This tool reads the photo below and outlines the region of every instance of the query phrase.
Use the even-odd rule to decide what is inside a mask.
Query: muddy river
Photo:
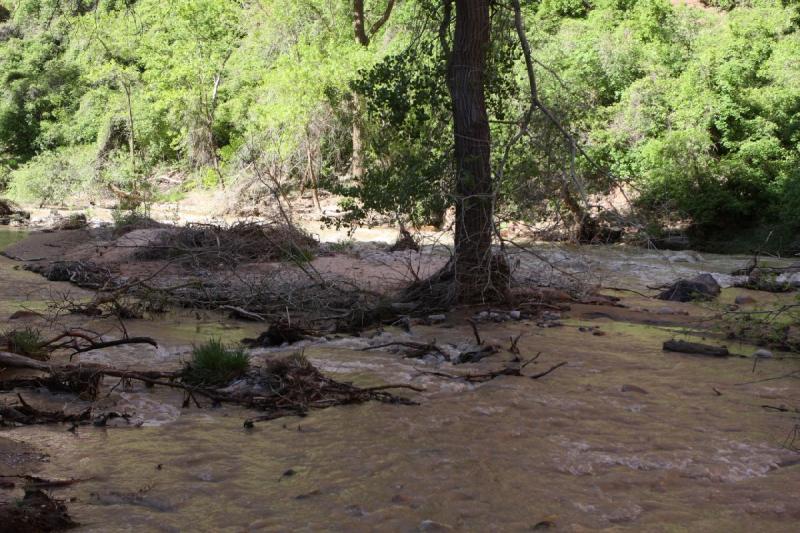
[[[40,477],[83,480],[55,491],[85,531],[526,531],[550,527],[558,531],[796,531],[800,522],[800,455],[784,446],[797,421],[796,414],[767,411],[761,406],[800,406],[798,380],[766,380],[799,368],[797,359],[777,357],[753,364],[753,346],[730,344],[731,351],[748,357],[706,358],[662,352],[661,342],[681,333],[679,319],[702,318],[709,310],[692,304],[661,305],[631,294],[628,314],[586,312],[563,317],[561,327],[539,328],[533,320],[480,325],[485,340],[507,347],[510,337],[523,333],[519,346],[524,358],[542,352],[531,375],[564,360],[567,364],[540,380],[504,376],[478,386],[419,373],[437,367],[386,351],[359,350],[385,339],[409,338],[403,331],[387,330],[375,337],[324,339],[304,343],[305,354],[329,376],[363,385],[410,383],[426,388],[424,393],[408,393],[420,406],[368,404],[315,411],[305,418],[284,418],[243,429],[242,420],[253,413],[234,407],[181,408],[181,393],[137,386],[109,388],[100,405],[132,416],[114,428],[36,426],[1,430],[0,437],[29,445],[48,456],[36,471]],[[161,347],[121,347],[83,355],[84,359],[122,367],[177,368],[195,344],[213,336],[236,341],[260,329],[211,314],[184,313],[125,323],[131,335],[152,335]],[[676,268],[723,273],[740,258],[705,260],[649,262],[625,249],[600,248],[575,254],[555,249],[566,263],[585,262],[615,286],[646,285],[651,278],[672,277]],[[87,296],[78,289],[22,271],[13,260],[0,256],[0,331],[20,324],[8,320],[9,313],[24,308],[43,310],[53,295]],[[412,329],[413,340],[460,343],[473,335],[463,318],[446,327],[420,326]],[[79,410],[83,405],[72,397],[26,391],[29,401]],[[65,322],[116,335],[115,324],[65,317]],[[471,367],[476,372],[500,367],[510,356],[504,352]],[[295,349],[252,351],[253,362]],[[0,247],[21,236],[0,231]],[[734,298],[734,289],[725,289],[722,300]]]

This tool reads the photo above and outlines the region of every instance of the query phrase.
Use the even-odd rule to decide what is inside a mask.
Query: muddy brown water
[[[419,374],[436,366],[404,359],[387,351],[359,351],[379,339],[358,338],[313,342],[304,347],[306,355],[330,376],[360,384],[415,383],[427,392],[409,395],[421,404],[415,407],[370,404],[315,411],[305,418],[284,418],[244,430],[241,420],[253,414],[237,407],[181,409],[181,395],[159,389],[117,388],[100,402],[100,407],[132,414],[132,426],[68,430],[66,426],[27,427],[1,431],[1,436],[49,454],[49,460],[39,466],[38,476],[85,480],[53,493],[69,500],[70,512],[86,531],[528,531],[544,521],[563,531],[797,531],[800,514],[800,456],[782,446],[796,421],[790,414],[765,412],[761,405],[800,405],[797,380],[757,381],[797,369],[795,359],[763,360],[755,369],[750,358],[708,359],[661,352],[661,343],[676,331],[603,317],[590,320],[565,320],[564,327],[542,328],[524,321],[480,326],[486,341],[506,345],[510,336],[525,332],[520,344],[524,356],[542,353],[531,374],[565,360],[569,363],[541,380],[507,377],[476,386]],[[184,314],[127,324],[131,334],[152,334],[162,342],[160,349],[126,347],[85,355],[84,359],[132,367],[176,368],[194,343],[214,335],[237,340],[255,328],[213,316]],[[8,312],[24,307],[42,308],[50,294],[74,288],[15,269],[16,263],[0,256],[0,330],[9,327]],[[416,327],[414,339],[456,343],[470,339],[471,331],[458,323],[452,328]],[[83,405],[70,397],[26,392],[31,400],[75,410]],[[500,367],[507,354],[471,367],[476,372]],[[253,361],[290,350],[256,350]],[[580,331],[581,325],[599,328],[603,336]],[[380,339],[403,337],[401,331],[387,331]],[[754,347],[738,345],[733,351],[750,354]],[[96,322],[87,324],[95,329],[114,325]]]

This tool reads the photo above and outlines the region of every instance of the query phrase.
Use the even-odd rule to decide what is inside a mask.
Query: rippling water
[[[796,360],[762,361],[754,371],[750,358],[708,359],[661,352],[661,342],[674,334],[663,329],[600,318],[589,322],[573,320],[558,328],[538,328],[534,323],[514,322],[480,327],[485,340],[507,346],[509,337],[524,331],[520,346],[524,357],[543,352],[531,374],[564,360],[569,363],[540,381],[506,376],[478,386],[419,373],[436,368],[387,351],[360,351],[362,347],[406,334],[391,330],[378,339],[358,338],[307,343],[305,354],[328,375],[364,385],[399,382],[425,386],[417,407],[370,404],[315,411],[305,418],[284,418],[244,430],[241,421],[252,413],[236,407],[181,409],[181,395],[170,390],[119,387],[100,402],[102,407],[132,414],[131,427],[108,428],[24,427],[2,432],[3,436],[35,445],[51,455],[39,476],[85,480],[55,493],[72,500],[68,507],[85,531],[447,531],[528,531],[543,520],[553,522],[559,530],[702,531],[795,531],[800,517],[800,456],[781,447],[793,423],[791,416],[764,412],[761,405],[799,404],[797,381],[781,380],[741,384],[794,370]],[[198,321],[186,315],[153,322],[131,321],[130,334],[151,334],[164,342],[160,348],[126,347],[85,355],[83,359],[126,366],[176,368],[193,343],[218,333],[237,339],[251,334],[247,326],[207,316]],[[13,263],[0,257],[0,310],[14,308],[28,294],[31,302],[63,284],[45,284],[35,275],[13,270]],[[458,343],[471,338],[470,328],[417,327],[413,332],[415,340]],[[29,394],[46,405],[79,409],[82,405],[69,397]],[[507,357],[502,355],[470,368],[475,372],[499,367]],[[253,351],[253,363],[289,351],[285,349]],[[581,324],[601,328],[603,337],[580,331]],[[439,371],[454,372],[446,363]]]

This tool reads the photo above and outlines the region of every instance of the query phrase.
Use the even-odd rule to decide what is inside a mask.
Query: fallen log
[[[27,403],[19,393],[18,395],[19,405],[4,405],[0,404],[0,426],[8,426],[46,424],[69,422],[77,423],[89,420],[91,413],[91,406],[80,413],[68,414],[63,411],[43,411],[36,408]]]
[[[43,362],[21,355],[9,352],[0,351],[0,368],[19,368],[46,371],[50,370],[51,366]]]
[[[663,343],[663,350],[667,351],[716,357],[728,357],[730,354],[726,346],[715,346],[678,340],[668,340]]]

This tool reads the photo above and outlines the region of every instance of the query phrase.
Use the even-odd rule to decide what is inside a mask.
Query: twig
[[[471,327],[478,346],[481,346],[483,343],[478,330],[477,325],[474,320],[468,319],[467,321],[470,325]]]
[[[565,361],[560,363],[541,373],[530,376],[531,379],[538,379],[543,377],[549,374],[559,368],[563,366],[569,364]]]

